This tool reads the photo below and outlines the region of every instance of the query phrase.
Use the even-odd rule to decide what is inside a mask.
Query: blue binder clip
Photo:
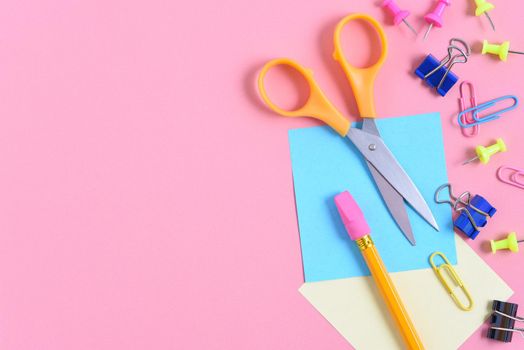
[[[480,232],[480,229],[486,225],[489,217],[491,217],[496,213],[496,209],[484,198],[480,195],[476,195],[471,198],[470,192],[465,192],[456,197],[453,195],[451,185],[447,183],[438,188],[435,194],[435,201],[440,204],[443,203],[448,203],[455,211],[459,212],[459,216],[454,221],[454,226],[464,233],[467,236],[472,239],[476,238]],[[440,192],[447,187],[448,189],[450,200],[440,200],[439,197]]]
[[[442,96],[446,95],[448,91],[452,88],[459,79],[451,70],[454,64],[459,63],[466,63],[471,52],[470,47],[461,39],[454,38],[450,40],[450,44],[448,47],[448,55],[439,61],[431,54],[428,55],[415,71],[415,74],[424,81],[432,88],[435,88],[437,92]],[[455,45],[456,42],[462,44],[463,48]],[[454,51],[459,51],[455,55]]]
[[[491,217],[495,214],[496,208],[492,207],[489,202],[479,195],[475,195],[470,201],[468,197],[466,203],[470,203],[464,207],[456,209],[461,213],[454,222],[454,226],[460,230],[465,234],[472,239],[476,238],[480,232],[480,228],[484,227],[487,223],[487,218]]]

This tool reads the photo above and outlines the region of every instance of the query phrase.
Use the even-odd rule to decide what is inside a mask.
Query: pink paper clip
[[[462,112],[469,108],[476,107],[477,105],[474,85],[469,81],[463,81],[460,85],[460,99],[459,97],[460,111]],[[463,136],[468,137],[472,137],[477,135],[479,126],[477,125],[471,127],[472,131],[470,133],[466,132],[466,128],[461,127],[461,132]],[[468,85],[470,92],[470,98],[469,98],[471,106],[466,107],[465,96],[463,90],[463,85]],[[475,123],[475,121],[473,118],[473,112],[471,112],[471,116],[468,117],[467,113],[461,116],[461,120],[463,124]]]
[[[520,188],[524,189],[524,181],[523,181],[518,178],[523,177],[524,179],[524,169],[514,168],[516,167],[504,166],[503,166],[498,169],[497,174],[498,179],[503,182]],[[509,176],[505,177],[504,178],[503,172],[505,171],[510,172]]]

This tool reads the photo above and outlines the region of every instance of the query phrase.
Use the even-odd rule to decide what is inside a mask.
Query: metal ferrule
[[[366,235],[361,238],[355,241],[361,251],[362,251],[374,245],[374,243],[370,235]]]

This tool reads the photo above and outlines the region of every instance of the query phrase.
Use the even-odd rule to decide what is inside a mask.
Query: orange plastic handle
[[[326,123],[342,136],[346,135],[350,127],[350,122],[346,119],[342,115],[327,98],[314,79],[312,70],[305,68],[298,63],[290,59],[284,58],[281,58],[272,60],[263,66],[258,78],[258,87],[261,97],[270,109],[283,116],[288,117],[311,117],[317,119]],[[294,69],[304,77],[309,87],[309,96],[304,105],[294,110],[286,110],[281,108],[271,101],[266,91],[264,80],[268,71],[273,68],[282,65],[286,65]]]
[[[335,48],[333,58],[340,64],[346,75],[352,87],[361,117],[366,118],[372,118],[376,117],[374,101],[374,84],[377,73],[383,64],[386,58],[388,49],[386,37],[383,29],[379,22],[370,16],[365,14],[352,14],[344,18],[337,24],[334,35],[334,44]],[[376,31],[379,37],[381,44],[381,54],[377,61],[373,65],[363,68],[354,67],[349,63],[344,55],[341,43],[342,30],[349,22],[355,20],[361,20],[369,23]]]

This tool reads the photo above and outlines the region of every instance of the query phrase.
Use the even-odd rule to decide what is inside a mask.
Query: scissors
[[[362,128],[351,127],[350,123],[334,106],[327,98],[313,78],[313,72],[293,60],[285,58],[280,58],[272,60],[263,67],[258,78],[258,87],[261,97],[268,107],[281,116],[290,117],[311,117],[319,120],[327,124],[343,137],[347,137],[356,147],[365,159],[371,174],[389,211],[404,235],[412,245],[416,244],[404,200],[411,205],[414,210],[432,226],[439,231],[438,226],[426,202],[410,178],[381,138],[375,122],[376,113],[374,103],[374,82],[377,74],[384,62],[387,54],[387,43],[384,31],[380,24],[373,18],[365,14],[352,14],[342,19],[337,25],[334,34],[334,52],[333,57],[341,66],[351,85],[360,115],[363,119]],[[294,110],[286,110],[279,107],[271,101],[266,91],[264,80],[268,71],[277,66],[288,66],[301,74],[309,86],[309,95],[304,105]],[[376,30],[381,44],[381,55],[375,63],[365,68],[353,67],[344,56],[341,43],[342,29],[350,22],[356,20],[366,22]]]

